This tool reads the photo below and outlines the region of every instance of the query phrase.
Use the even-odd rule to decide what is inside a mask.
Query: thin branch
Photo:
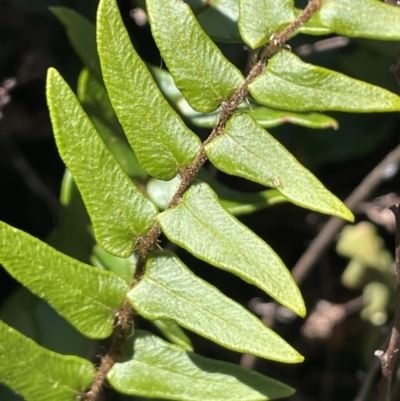
[[[134,312],[128,300],[125,300],[122,308],[117,312],[117,323],[112,335],[111,344],[109,349],[106,354],[101,360],[99,367],[97,369],[96,374],[90,388],[90,390],[81,396],[82,400],[87,401],[93,401],[97,400],[106,379],[107,374],[114,364],[120,360],[123,356],[122,349],[125,342],[133,331],[133,320]]]
[[[181,181],[180,185],[173,196],[167,208],[171,208],[179,204],[182,199],[183,195],[192,183],[196,175],[207,160],[205,152],[205,146],[224,132],[227,121],[247,94],[249,84],[263,72],[270,58],[274,56],[295,31],[303,24],[309,20],[322,4],[322,0],[311,0],[303,11],[296,20],[280,33],[274,35],[269,45],[264,48],[261,52],[261,60],[256,63],[250,71],[243,84],[234,94],[231,98],[222,103],[222,110],[218,120],[210,135],[203,143],[198,154],[190,166],[181,170]],[[141,237],[138,242],[137,247],[139,251],[139,260],[134,279],[132,283],[136,282],[143,273],[145,263],[152,248],[156,245],[161,232],[160,226],[156,223],[146,236]]]
[[[301,284],[307,275],[334,238],[339,232],[346,222],[338,218],[331,218],[323,228],[317,237],[307,249],[298,261],[292,270],[292,274],[298,284]],[[350,195],[345,201],[350,210],[354,210],[357,205],[368,198],[372,193],[382,182],[387,176],[387,170],[389,166],[398,166],[400,163],[400,144],[382,160],[363,180]]]
[[[388,346],[386,352],[379,350],[375,352],[375,354],[381,362],[381,370],[382,374],[379,386],[379,401],[390,401],[391,397],[391,387],[393,379],[393,375],[396,361],[400,346],[400,205],[392,206],[389,208],[394,212],[396,223],[396,231],[395,250],[396,266],[397,287],[396,296],[396,306],[394,322]]]
[[[203,143],[196,157],[190,166],[181,169],[181,182],[166,209],[179,205],[184,194],[194,180],[196,175],[207,160],[204,146],[223,133],[227,122],[243,99],[247,96],[249,84],[263,72],[269,60],[273,57],[300,26],[309,20],[322,4],[322,0],[310,0],[308,5],[294,22],[280,33],[273,35],[269,44],[260,53],[260,60],[252,67],[243,84],[230,98],[222,103],[222,109],[218,120],[210,135]],[[90,390],[81,397],[86,401],[96,401],[104,384],[108,372],[116,361],[120,360],[122,353],[122,345],[132,332],[131,327],[133,323],[133,312],[129,303],[125,300],[124,307],[117,313],[127,319],[125,324],[118,323],[113,333],[110,349],[104,357],[98,369]],[[133,279],[130,286],[135,285],[141,278],[144,272],[145,265],[152,249],[157,245],[162,230],[157,222],[146,235],[138,238],[136,246],[139,256]]]
[[[306,250],[292,269],[292,275],[299,286],[302,283],[326,249],[333,240],[340,230],[347,222],[335,217],[331,217],[315,239]],[[395,149],[386,156],[362,181],[348,197],[344,202],[351,210],[355,209],[357,205],[367,199],[372,193],[387,177],[387,173],[388,167],[400,165],[400,144]],[[254,368],[257,360],[257,356],[244,354],[241,361],[241,365],[250,369]],[[275,321],[273,312],[271,316],[263,316],[263,322],[268,323],[268,327],[273,328]]]

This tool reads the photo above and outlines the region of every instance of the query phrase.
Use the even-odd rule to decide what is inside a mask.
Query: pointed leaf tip
[[[205,151],[211,162],[219,169],[227,173],[243,177],[266,186],[277,188],[288,200],[302,207],[343,218],[347,220],[353,221],[354,217],[350,210],[336,197],[325,188],[315,176],[304,167],[274,138],[266,131],[249,115],[245,113],[236,113],[230,119],[223,134],[215,139],[205,147]]]
[[[220,205],[217,196],[206,183],[195,182],[185,194],[182,202],[176,207],[169,209],[158,215],[158,219],[165,235],[173,242],[181,246],[199,258],[215,266],[231,272],[268,293],[279,302],[300,316],[305,316],[305,306],[300,292],[290,273],[280,259],[270,247],[250,230],[236,219]]]
[[[264,72],[249,85],[249,91],[257,102],[266,106],[278,109],[296,111],[329,111],[360,112],[364,113],[371,112],[388,112],[400,110],[400,97],[392,92],[365,82],[352,78],[340,73],[304,62],[298,57],[289,51],[281,49],[269,62]]]
[[[120,257],[127,257],[132,253],[138,235],[145,234],[153,225],[157,210],[154,204],[141,193],[120,166],[114,157],[107,148],[78,101],[71,89],[55,69],[49,68],[47,79],[47,98],[52,124],[57,145],[60,155],[72,174],[81,194],[92,221],[96,239],[105,250]]]
[[[97,44],[104,81],[112,104],[130,144],[134,150],[140,163],[147,172],[155,178],[167,180],[172,179],[183,166],[188,166],[195,157],[201,145],[199,138],[187,128],[183,121],[164,98],[146,66],[133,47],[121,17],[115,0],[100,0],[97,18]]]
[[[243,307],[224,295],[214,287],[196,276],[171,252],[165,250],[153,254],[146,264],[146,273],[142,279],[128,294],[128,298],[135,310],[148,319],[173,319],[182,326],[199,334],[227,348],[240,352],[244,352],[287,363],[297,363],[302,361],[303,357],[274,332],[268,328],[257,318]]]

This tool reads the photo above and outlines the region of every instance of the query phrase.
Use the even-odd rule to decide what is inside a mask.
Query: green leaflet
[[[249,90],[254,99],[261,104],[278,109],[297,111],[324,110],[333,110],[351,112],[373,112],[396,111],[400,110],[400,97],[384,89],[349,77],[340,73],[306,63],[287,50],[281,50],[269,62],[266,70],[249,85]]]
[[[112,104],[127,137],[138,158],[140,163],[149,174],[160,179],[172,179],[181,167],[189,165],[196,155],[200,145],[200,141],[197,136],[190,131],[164,98],[152,78],[147,68],[134,49],[124,26],[115,0],[102,0],[99,5],[97,28],[97,40],[104,81]]]
[[[101,79],[101,73],[99,59],[96,49],[95,27],[90,21],[75,11],[66,7],[50,7],[50,9],[62,23],[66,27],[66,32],[74,49],[84,64],[95,74],[98,79]]]
[[[331,117],[320,113],[297,113],[272,109],[260,106],[252,106],[251,108],[242,110],[245,111],[255,119],[262,127],[267,128],[274,127],[285,123],[289,123],[315,129],[338,128],[338,122]]]
[[[247,44],[253,49],[260,47],[268,42],[272,34],[281,30],[295,20],[294,5],[294,0],[240,0],[239,28],[241,36],[246,44]]]
[[[331,128],[338,129],[338,122],[331,117],[320,113],[297,113],[273,109],[261,106],[253,102],[249,105],[242,103],[238,109],[245,111],[256,119],[259,124],[265,128],[274,127],[285,123],[289,123],[311,128],[319,128],[317,129]],[[210,113],[200,113],[195,111],[186,101],[176,87],[170,74],[166,71],[158,67],[151,66],[150,70],[153,76],[164,95],[185,118],[195,125],[206,128],[213,128],[220,114],[220,110]]]
[[[22,395],[26,401],[75,401],[81,392],[90,386],[95,374],[95,368],[89,361],[75,356],[66,356],[49,351],[0,321],[0,381]]]
[[[218,289],[194,275],[172,252],[165,251],[153,254],[147,262],[145,275],[140,281],[128,294],[128,298],[134,309],[142,315],[149,319],[172,319],[180,325],[197,333],[227,348],[244,353],[250,353],[268,359],[289,363],[301,362],[303,358],[279,336],[267,327],[257,318],[241,306],[221,293]]]
[[[314,13],[316,14],[313,14],[309,21],[308,21],[304,24],[300,26],[296,32],[296,34],[300,33],[305,34],[318,36],[323,35],[327,35],[331,33],[332,33],[332,31],[322,24],[318,13]],[[296,18],[300,15],[303,10],[295,8],[295,12]]]
[[[97,266],[106,270],[111,271],[123,279],[128,285],[132,280],[132,279],[137,262],[137,257],[136,252],[126,258],[122,258],[111,254],[104,250],[103,248],[96,244],[93,249],[93,252],[91,256],[91,263],[95,266]]]
[[[77,187],[70,171],[66,169],[61,183],[60,202],[62,207],[60,220],[57,226],[46,239],[47,244],[61,252],[82,262],[86,263],[90,263],[90,257],[95,240],[91,231],[91,226],[90,219]]]
[[[277,381],[233,364],[202,357],[193,353],[184,351],[178,347],[170,344],[147,332],[138,330],[135,334],[133,358],[128,361],[114,364],[107,377],[112,386],[122,393],[154,398],[169,399],[188,401],[254,401],[269,400],[288,396],[294,393],[292,388]]]
[[[270,247],[250,230],[231,215],[219,204],[218,198],[208,185],[200,182],[195,182],[184,195],[183,200],[178,206],[167,210],[157,216],[164,234],[173,242],[183,247],[197,257],[215,266],[231,272],[266,292],[272,297],[285,306],[301,316],[305,316],[305,306],[300,292],[290,273],[279,258]]]
[[[276,140],[260,126],[248,115],[244,113],[236,113],[230,119],[223,134],[205,146],[205,152],[212,163],[219,169],[229,174],[240,176],[267,186],[276,188],[294,204],[327,214],[331,214],[348,220],[353,221],[354,217],[348,208],[337,198],[331,193]]]
[[[387,4],[382,1],[372,0],[358,0],[355,2],[352,0],[325,0],[318,14],[322,23],[336,33],[352,37],[359,37],[386,40],[400,40],[400,31],[398,28],[400,25],[400,8]]]
[[[105,338],[111,334],[115,310],[121,306],[128,288],[127,284],[116,275],[82,263],[59,252],[37,239],[0,221],[0,262],[11,275],[34,293],[45,300],[52,306],[66,319],[83,334],[91,338]]]
[[[190,340],[182,329],[175,321],[166,319],[157,319],[151,321],[164,336],[166,338],[171,342],[176,345],[177,345],[186,351],[193,351],[193,347]]]
[[[116,161],[103,142],[71,90],[56,70],[51,68],[48,73],[47,82],[47,96],[54,133],[58,149],[63,160],[70,170],[81,193],[92,222],[96,239],[105,250],[120,257],[128,257],[132,252],[138,235],[145,234],[153,225],[157,210],[153,203],[142,195]]]
[[[0,314],[0,319],[6,324],[12,327],[20,333],[35,341],[39,342],[41,346],[55,352],[67,355],[73,355],[90,358],[92,357],[92,340],[80,333],[65,319],[60,315],[45,301],[36,296],[25,287],[21,286],[14,290],[1,305]],[[0,400],[8,400],[8,398],[2,398],[0,390]]]
[[[202,10],[196,14],[197,19],[201,26],[208,36],[210,36],[214,41],[231,42],[242,42],[240,36],[238,26],[239,5],[238,0],[219,0],[211,2],[207,0],[203,2]],[[186,2],[190,5],[191,1]]]
[[[124,170],[129,176],[139,180],[146,180],[148,176],[139,163],[134,153],[125,136],[109,100],[107,92],[102,82],[97,79],[88,69],[83,69],[79,77],[78,84],[78,98],[88,116],[109,150],[113,155]]]
[[[232,64],[228,62],[217,47],[210,39],[201,28],[188,5],[179,0],[147,0],[146,4],[153,35],[158,47],[169,70],[174,79],[176,85],[193,108],[198,111],[209,112],[218,108],[224,100],[233,95],[242,84],[244,80],[241,74]]]
[[[218,196],[221,204],[233,215],[239,215],[251,213],[279,203],[286,202],[286,198],[282,196],[278,190],[272,189],[259,192],[243,192],[234,190],[222,184],[202,169],[198,175],[198,178],[208,183]],[[151,200],[161,209],[165,209],[176,191],[181,181],[180,176],[176,176],[173,180],[165,181],[153,179],[148,182],[146,190]]]
[[[320,113],[298,113],[268,108],[263,106],[251,105],[251,107],[239,107],[239,110],[241,110],[252,116],[262,127],[269,128],[281,125],[285,123],[289,123],[301,126],[317,129],[333,128],[338,129],[338,122],[331,117]],[[220,113],[216,112],[208,114],[197,113],[193,109],[189,110],[183,107],[183,101],[178,101],[177,106],[184,115],[195,125],[206,128],[213,128],[218,118]]]

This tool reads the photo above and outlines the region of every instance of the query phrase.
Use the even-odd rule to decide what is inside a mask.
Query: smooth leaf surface
[[[92,221],[96,239],[102,247],[111,253],[121,257],[128,257],[132,252],[138,235],[143,234],[152,227],[157,211],[156,207],[150,200],[143,196],[123,170],[109,151],[80,105],[74,94],[56,70],[49,69],[47,81],[47,96],[54,133],[58,149],[63,160],[71,172],[79,189]]]
[[[0,381],[22,395],[26,401],[75,401],[81,392],[90,386],[95,374],[95,368],[89,361],[75,356],[66,356],[49,351],[0,321]]]
[[[91,229],[91,222],[81,196],[70,171],[66,169],[61,183],[60,202],[62,207],[60,219],[56,227],[46,239],[46,243],[59,251],[84,263],[89,263],[92,250],[95,243]]]
[[[320,181],[304,167],[272,136],[259,125],[248,115],[244,113],[236,113],[230,119],[223,134],[215,139],[205,147],[205,152],[212,163],[219,169],[229,174],[240,176],[267,186],[276,188],[290,201],[300,206],[324,213],[334,215],[352,221],[354,217],[348,208],[322,185]]]
[[[174,79],[176,85],[189,103],[196,111],[209,112],[218,108],[224,100],[229,98],[242,84],[244,80],[240,72],[232,64],[228,62],[217,47],[203,31],[188,5],[178,0],[147,0],[147,9],[154,39],[169,70]]]
[[[338,128],[338,122],[332,117],[319,113],[297,113],[280,110],[271,109],[266,107],[256,106],[242,110],[254,118],[262,127],[267,128],[278,126],[285,123],[289,123],[301,126],[315,129]]]
[[[355,2],[351,0],[325,0],[318,14],[321,22],[335,33],[352,37],[358,37],[385,40],[400,40],[400,31],[398,28],[400,25],[400,9],[392,5],[386,4],[382,1],[372,0],[359,0]]]
[[[195,12],[198,21],[205,32],[209,36],[215,41],[228,42],[242,42],[239,32],[238,24],[239,10],[239,5],[238,0],[217,0],[212,2],[206,1],[203,2],[202,10]],[[188,5],[192,2],[188,1]]]
[[[227,348],[243,353],[250,353],[265,358],[288,363],[302,362],[303,358],[281,338],[247,310],[223,294],[216,288],[196,276],[171,252],[164,250],[163,252],[153,254],[146,265],[145,275],[140,281],[128,294],[128,298],[134,309],[144,316],[149,319],[172,319],[180,325],[197,333]]]
[[[195,182],[184,195],[183,200],[178,206],[167,210],[158,215],[158,219],[165,235],[173,242],[183,247],[197,257],[215,266],[231,272],[268,293],[272,297],[285,306],[301,316],[305,316],[305,307],[301,294],[290,273],[276,254],[270,247],[250,230],[231,215],[219,204],[217,196],[206,183]]]
[[[85,336],[92,338],[105,338],[111,334],[115,310],[121,306],[128,288],[127,284],[116,275],[82,263],[59,252],[37,239],[0,221],[0,262],[11,275],[38,296],[44,299]]]
[[[239,28],[241,36],[246,44],[247,44],[253,49],[260,47],[268,42],[272,34],[281,30],[295,20],[295,17],[293,0],[240,0]]]
[[[306,63],[289,51],[281,50],[270,60],[264,73],[255,79],[249,86],[250,93],[259,104],[284,110],[301,111],[318,110],[316,111],[333,110],[351,112],[383,112],[400,110],[400,97],[391,92],[373,85],[357,80],[331,70]]]
[[[164,336],[166,338],[171,342],[176,345],[187,351],[193,351],[193,347],[190,340],[182,329],[175,321],[167,319],[157,319],[151,321]]]
[[[94,25],[84,17],[72,9],[65,7],[50,7],[50,11],[52,11],[65,27],[67,34],[72,46],[84,64],[95,74],[98,79],[101,79],[101,73],[99,59],[96,49],[96,38]]]
[[[97,43],[104,80],[111,102],[126,135],[142,166],[151,175],[160,179],[172,179],[181,167],[189,165],[196,155],[200,145],[200,141],[197,136],[190,131],[164,98],[161,93],[147,68],[132,46],[130,39],[122,20],[115,0],[102,0],[99,5],[97,27]]]
[[[99,134],[110,151],[127,174],[131,177],[137,180],[146,180],[148,176],[139,163],[136,156],[128,142],[125,136],[109,100],[107,92],[104,86],[88,69],[83,69],[79,77],[77,95],[82,106]]]
[[[136,252],[135,252],[127,258],[123,258],[110,254],[97,244],[93,247],[93,253],[91,257],[91,261],[94,266],[97,266],[109,271],[113,272],[122,278],[128,285],[132,280],[132,279],[137,262],[137,256]]]
[[[127,394],[155,398],[189,401],[256,401],[267,400],[289,396],[294,392],[292,388],[275,380],[236,365],[207,358],[183,350],[158,338],[150,333],[138,330],[135,335],[133,359],[125,362],[115,364],[108,374],[108,380],[115,389]]]

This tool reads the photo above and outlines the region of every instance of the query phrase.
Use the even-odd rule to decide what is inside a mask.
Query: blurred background
[[[382,346],[389,331],[393,312],[393,261],[390,257],[394,250],[393,217],[385,208],[399,202],[400,184],[397,164],[389,165],[376,190],[355,208],[358,231],[343,233],[339,245],[335,234],[329,241],[329,246],[312,269],[302,279],[302,291],[310,313],[307,320],[296,319],[284,310],[276,311],[267,296],[234,276],[205,264],[181,250],[178,254],[194,272],[214,284],[226,294],[270,322],[274,315],[274,329],[306,357],[305,363],[297,366],[290,366],[238,355],[188,332],[196,352],[208,357],[240,363],[292,385],[298,392],[289,399],[305,401],[362,400],[376,400],[376,380],[379,376],[372,352]],[[66,28],[48,8],[60,6],[71,8],[94,23],[98,0],[77,1],[37,0],[0,0],[0,220],[47,241],[60,223],[63,214],[59,199],[64,170],[54,142],[45,97],[45,80],[47,67],[56,67],[74,90],[83,65],[68,39]],[[281,142],[335,194],[343,201],[387,154],[399,145],[399,113],[363,114],[328,113],[339,123],[337,128],[313,129],[289,123],[283,123],[268,130]],[[290,41],[291,50],[305,61],[341,72],[398,93],[399,87],[389,68],[396,62],[398,43],[348,39],[332,35],[321,37],[299,35]],[[0,266],[0,318],[45,346],[58,352],[80,354],[94,359],[104,344],[94,344],[82,338],[48,307],[21,288]],[[317,236],[329,218],[288,204],[281,204],[238,217],[273,248],[291,270],[313,239]],[[252,55],[244,44],[238,42],[237,29],[230,13],[234,0],[216,2],[229,30],[226,38],[221,38],[206,25],[210,18],[203,0],[189,2],[227,57],[245,73]],[[159,68],[163,63],[153,40],[141,1],[121,0],[119,5],[136,50],[149,63]],[[248,193],[262,191],[262,187],[238,178],[211,171],[218,182],[230,188]],[[210,131],[186,117],[187,124],[203,139]],[[10,391],[1,386],[0,400],[19,400]],[[107,400],[127,399],[108,390]],[[138,326],[155,331],[147,321],[139,321]],[[362,260],[367,248],[372,251],[368,260]],[[63,340],[57,334],[70,330]],[[369,297],[377,301],[375,305],[365,299]],[[301,8],[305,2],[300,1],[295,4]],[[364,387],[367,379],[371,387]]]

